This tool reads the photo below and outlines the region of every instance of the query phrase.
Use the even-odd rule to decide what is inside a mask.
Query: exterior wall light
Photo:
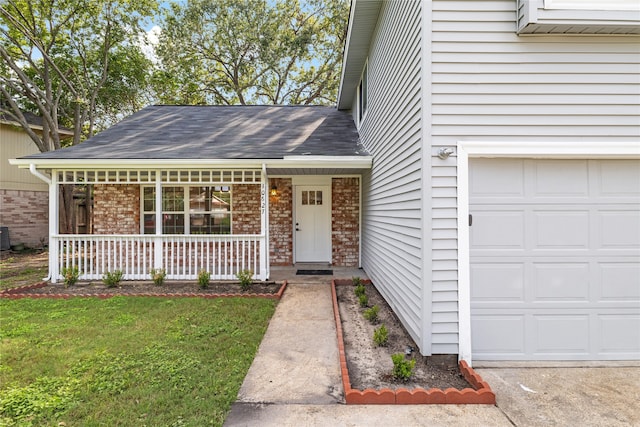
[[[270,195],[274,197],[276,197],[278,194],[277,186],[274,183],[271,187],[270,191]]]

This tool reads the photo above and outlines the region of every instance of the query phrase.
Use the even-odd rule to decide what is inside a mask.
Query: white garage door
[[[640,359],[640,160],[544,160],[522,159],[471,159],[469,175],[471,225],[470,232],[472,350],[474,360],[611,360]]]

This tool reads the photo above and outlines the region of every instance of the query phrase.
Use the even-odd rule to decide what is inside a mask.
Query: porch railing
[[[51,278],[54,283],[63,279],[62,273],[64,268],[78,267],[81,280],[100,280],[105,273],[119,270],[124,273],[124,280],[149,280],[151,268],[165,269],[168,280],[195,280],[201,270],[209,271],[212,280],[234,280],[238,272],[245,270],[252,270],[255,279],[264,280],[268,278],[265,237],[261,235],[161,235],[56,235],[50,239],[50,258]]]

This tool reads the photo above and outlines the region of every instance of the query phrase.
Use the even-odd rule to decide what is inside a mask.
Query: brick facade
[[[359,205],[360,203],[359,178],[332,178],[332,264],[338,266],[358,267],[359,263]]]
[[[38,248],[48,243],[48,192],[37,191],[9,190],[2,189],[0,192],[0,225],[8,227],[9,231],[10,244],[22,243],[29,247]]]
[[[269,235],[270,261],[271,265],[293,265],[293,196],[292,179],[288,178],[274,178],[270,180],[270,186],[275,185],[279,191],[276,197],[270,196],[269,205]]]
[[[93,220],[94,234],[140,234],[140,185],[100,185],[94,185],[93,194],[94,201],[93,210],[94,215]]]
[[[232,208],[233,212],[232,217],[232,234],[261,234],[261,215],[260,211],[261,197],[261,186],[253,184],[234,184],[232,188]]]

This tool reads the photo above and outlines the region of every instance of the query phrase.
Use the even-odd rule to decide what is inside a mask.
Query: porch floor
[[[297,263],[290,266],[271,266],[270,271],[270,279],[277,282],[285,280],[289,283],[312,284],[326,284],[330,283],[332,279],[350,279],[353,277],[359,277],[362,279],[369,279],[363,269],[355,267],[338,267],[325,263]],[[333,275],[296,275],[297,270],[324,270],[326,269],[333,270]]]

